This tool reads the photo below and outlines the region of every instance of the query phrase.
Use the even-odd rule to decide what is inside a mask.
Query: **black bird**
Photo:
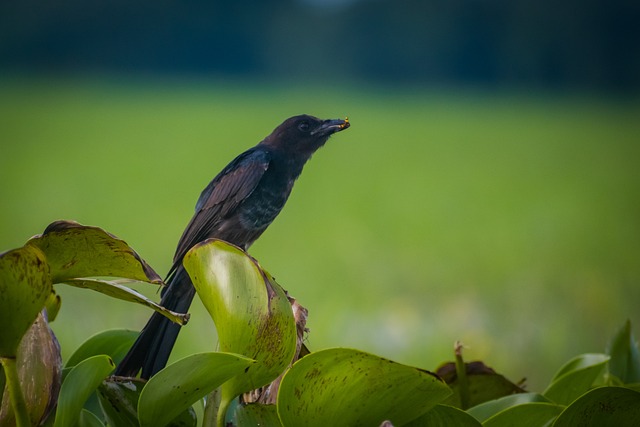
[[[209,238],[217,238],[229,242],[246,250],[265,230],[280,212],[289,196],[295,181],[301,173],[304,165],[317,149],[323,146],[332,134],[348,128],[350,124],[348,120],[322,120],[307,114],[288,118],[260,143],[241,154],[228,164],[208,185],[202,192],[195,207],[195,213],[180,239],[161,299],[161,305],[171,310],[186,313],[196,292],[190,278],[182,265],[183,258],[190,248]],[[166,365],[179,331],[181,327],[158,313],[154,313],[125,357],[114,373],[121,376],[136,376],[141,369],[141,378],[149,378]]]

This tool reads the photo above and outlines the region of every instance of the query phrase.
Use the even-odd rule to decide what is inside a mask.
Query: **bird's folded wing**
[[[178,244],[170,274],[179,266],[183,257],[190,248],[209,237],[222,221],[234,212],[237,207],[255,190],[269,165],[270,157],[267,151],[259,149],[254,149],[246,152],[237,157],[215,177],[203,191],[196,205],[196,212],[187,226]]]

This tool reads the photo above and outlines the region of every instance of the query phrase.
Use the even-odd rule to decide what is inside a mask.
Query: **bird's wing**
[[[196,244],[211,237],[211,233],[215,231],[219,223],[229,215],[254,191],[269,165],[270,156],[267,151],[253,148],[247,151],[237,157],[215,177],[203,191],[196,205],[196,212],[187,226],[178,244],[174,258],[174,264],[170,270],[170,274],[178,267],[187,251]]]

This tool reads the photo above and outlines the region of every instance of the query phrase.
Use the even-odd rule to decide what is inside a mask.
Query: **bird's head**
[[[286,120],[273,131],[262,143],[276,148],[285,149],[291,153],[298,153],[304,156],[310,156],[318,149],[323,146],[331,135],[342,130],[347,129],[350,125],[348,118],[344,119],[330,119],[324,120],[308,115],[298,115],[290,118]]]

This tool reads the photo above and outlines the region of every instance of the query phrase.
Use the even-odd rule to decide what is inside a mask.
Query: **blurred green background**
[[[30,26],[2,26],[0,38],[0,250],[15,248],[59,218],[99,226],[125,240],[162,275],[168,270],[175,247],[201,190],[233,157],[261,140],[286,117],[305,112],[324,118],[349,117],[353,127],[333,137],[306,167],[284,211],[250,251],[309,312],[309,348],[354,347],[428,369],[452,358],[454,340],[465,342],[467,359],[480,359],[515,381],[527,376],[530,389],[540,390],[564,362],[578,353],[603,351],[608,338],[627,319],[640,326],[640,108],[638,83],[626,51],[610,58],[590,58],[590,39],[617,40],[604,30],[588,36],[581,52],[593,61],[591,68],[558,53],[543,32],[525,39],[532,46],[546,46],[566,61],[544,62],[545,51],[530,49],[530,55],[511,56],[485,35],[495,16],[484,13],[469,21],[469,9],[445,10],[451,26],[425,27],[450,37],[435,48],[429,43],[442,38],[417,31],[423,26],[408,19],[426,11],[410,1],[406,11],[392,2],[359,0],[319,7],[315,2],[274,2],[281,9],[292,3],[290,27],[267,13],[261,23],[279,31],[259,33],[254,16],[265,9],[202,16],[202,23],[228,20],[230,24],[207,27],[212,35],[178,14],[172,33],[143,27],[95,27],[122,8],[116,24],[136,15],[122,3],[104,7],[113,14],[77,9],[27,11],[27,6],[13,5],[9,15]],[[60,286],[64,307],[53,326],[66,357],[92,333],[114,327],[141,328],[150,314],[149,310],[92,293]],[[216,348],[215,330],[201,304],[194,302],[191,321],[181,334],[173,358]],[[331,61],[331,46],[341,45],[353,62]],[[378,24],[405,28],[403,33],[370,32]],[[486,64],[517,64],[510,75]],[[480,52],[460,41],[461,34],[485,47]],[[135,52],[167,53],[164,63]],[[180,5],[164,5],[164,25]],[[518,24],[505,12],[498,17],[512,29]],[[326,24],[321,29],[300,24],[303,18]],[[437,22],[437,7],[424,16],[426,22]],[[197,52],[206,52],[207,62],[193,63]],[[194,44],[194,28],[208,36]],[[512,10],[500,2],[486,2],[499,10]],[[258,62],[253,52],[260,51],[270,61]],[[147,295],[158,297],[153,288],[140,287]],[[285,60],[272,67],[277,51]],[[362,48],[349,52],[349,39]],[[602,10],[592,5],[587,11],[596,15]],[[518,69],[554,72],[520,73]],[[569,33],[552,33],[561,41]],[[392,9],[396,15],[379,18]],[[138,50],[122,50],[129,43]]]

